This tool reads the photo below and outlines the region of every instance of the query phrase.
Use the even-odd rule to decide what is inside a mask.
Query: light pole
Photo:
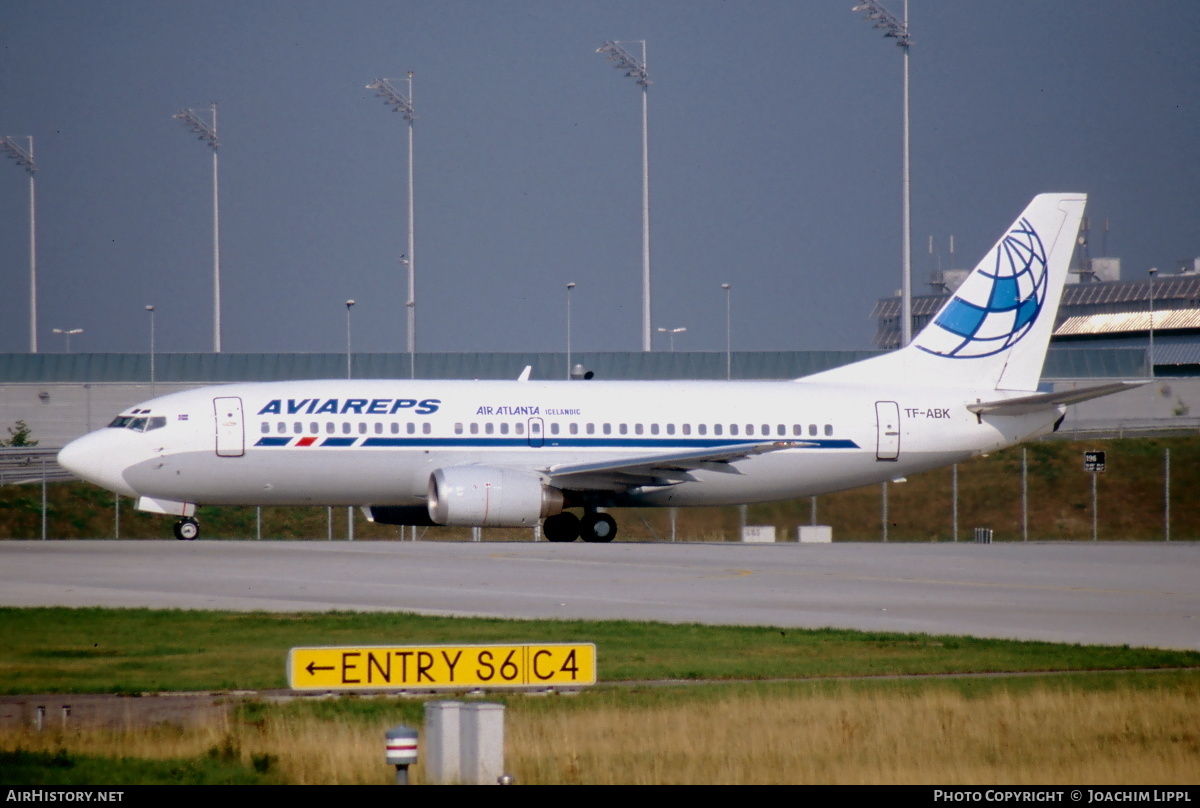
[[[682,327],[670,329],[662,328],[661,327],[656,330],[661,333],[665,333],[669,335],[670,345],[670,352],[674,353],[674,338],[675,334],[687,332],[687,327]]]
[[[725,291],[726,305],[726,376],[727,380],[731,380],[731,284],[725,283],[720,286]]]
[[[156,352],[155,345],[155,307],[152,305],[146,305],[145,310],[149,313],[150,323],[150,379],[152,390],[152,397],[154,394],[156,377],[155,372],[155,356]]]
[[[56,328],[52,329],[52,333],[65,336],[65,353],[71,353],[70,342],[70,336],[84,333],[84,329],[75,329],[65,330]]]
[[[365,86],[383,99],[386,105],[393,107],[393,111],[401,113],[408,124],[408,251],[401,259],[401,264],[407,267],[407,346],[412,367],[412,375],[415,379],[415,308],[414,209],[413,136],[413,123],[415,119],[412,88],[413,71],[408,71],[406,80],[407,84],[407,93],[402,93],[386,78],[377,79]]]
[[[573,282],[569,282],[566,286],[566,318],[567,322],[566,361],[566,377],[569,381],[571,377],[571,358],[572,354],[571,349],[571,292],[577,285]]]
[[[347,379],[352,379],[351,331],[351,310],[355,303],[354,299],[350,299],[345,302],[346,310],[346,359]]]
[[[642,89],[642,159],[643,189],[642,193],[643,219],[643,234],[642,238],[643,264],[642,290],[643,294],[642,317],[642,350],[648,353],[651,349],[650,300],[650,256],[648,170],[648,87],[650,83],[646,66],[646,40],[625,43],[641,45],[641,59],[637,59],[618,42],[609,41],[602,44],[596,53],[606,53],[616,68],[626,71],[625,75],[634,79]]]
[[[1157,267],[1148,269],[1149,279],[1149,313],[1150,317],[1149,326],[1149,374],[1152,379],[1155,375],[1154,354],[1154,282],[1157,271]]]
[[[214,101],[211,105],[211,125],[202,119],[192,109],[181,109],[173,118],[180,119],[189,130],[198,135],[198,139],[211,146],[213,158],[213,341],[213,353],[221,353],[220,275],[218,162],[219,142],[217,131],[217,105]]]
[[[33,154],[34,150],[32,136],[26,136],[29,144],[27,150],[18,145],[13,137],[0,137],[0,148],[20,166],[25,168],[29,176],[29,245],[30,267],[30,353],[38,353],[37,326],[37,289],[36,256],[35,174],[37,169]]]
[[[853,11],[866,13],[866,19],[875,23],[875,28],[884,30],[884,37],[895,38],[903,53],[903,121],[902,218],[902,280],[901,347],[906,346],[911,340],[911,257],[909,123],[909,51],[911,43],[908,19],[908,1],[904,0],[904,17],[901,21],[888,11],[876,0],[860,0],[859,4],[853,7]]]

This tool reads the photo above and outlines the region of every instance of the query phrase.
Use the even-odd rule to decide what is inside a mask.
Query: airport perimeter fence
[[[1200,539],[1200,515],[1195,490],[1200,481],[1200,435],[1166,437],[1038,441],[899,480],[821,496],[738,507],[613,510],[619,525],[618,541],[739,541],[742,526],[772,526],[778,541],[796,541],[798,526],[830,525],[834,541],[972,542],[975,528],[991,529],[994,541],[1192,541]],[[173,518],[135,511],[132,501],[82,482],[61,482],[69,477],[49,461],[54,449],[0,449],[0,539],[170,539]],[[539,529],[402,527],[369,523],[358,509],[315,507],[200,507],[198,513],[205,539],[414,540],[479,541],[542,541]],[[1103,470],[1085,470],[1084,461],[1087,452],[1104,452]]]

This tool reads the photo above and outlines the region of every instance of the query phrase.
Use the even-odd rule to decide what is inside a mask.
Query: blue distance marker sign
[[[594,685],[596,681],[596,653],[594,643],[577,644],[456,645],[341,647],[299,647],[290,649],[287,665],[289,686],[296,690],[362,690],[407,688],[440,689]]]

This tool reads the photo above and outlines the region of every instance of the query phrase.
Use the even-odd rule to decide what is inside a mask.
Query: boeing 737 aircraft
[[[140,510],[177,516],[176,537],[197,538],[196,505],[357,505],[375,522],[403,525],[532,526],[541,521],[550,541],[612,541],[617,523],[604,509],[635,506],[708,506],[780,500],[843,490],[956,463],[1054,430],[1069,404],[1126,389],[1122,382],[1063,393],[1036,393],[1085,202],[1084,194],[1038,195],[912,343],[900,350],[790,382],[685,382],[353,380],[296,381],[213,386],[157,397],[122,412],[110,425],[67,444],[58,457],[62,466],[85,480],[136,500]]]

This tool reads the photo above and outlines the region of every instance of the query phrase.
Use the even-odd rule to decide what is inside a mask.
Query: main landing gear
[[[618,532],[615,519],[606,513],[586,509],[582,520],[571,512],[565,512],[546,518],[543,525],[543,533],[549,542],[571,542],[580,537],[586,542],[595,543],[604,543],[611,542]]]
[[[180,540],[190,541],[198,538],[200,532],[200,528],[197,520],[191,517],[184,517],[175,524],[173,529],[175,537]]]

